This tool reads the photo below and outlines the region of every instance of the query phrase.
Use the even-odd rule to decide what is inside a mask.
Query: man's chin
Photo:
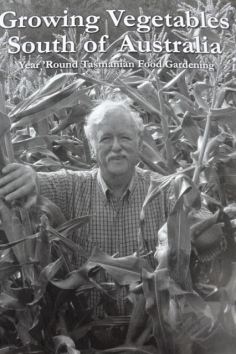
[[[108,164],[108,168],[111,170],[117,170],[122,169],[120,170],[128,169],[128,165],[125,159],[116,159],[118,160],[113,160]]]
[[[115,176],[120,176],[125,175],[129,173],[129,170],[127,166],[123,166],[118,164],[115,167],[114,165],[109,168],[110,175],[111,174]]]
[[[109,171],[111,175],[116,176],[120,176],[128,174],[128,170],[126,169],[110,169],[110,171]]]

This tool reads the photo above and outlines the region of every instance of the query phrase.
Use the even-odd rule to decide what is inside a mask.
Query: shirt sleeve
[[[69,219],[74,218],[74,203],[75,197],[79,192],[83,177],[79,173],[66,170],[62,170],[55,172],[38,172],[38,182],[39,194],[44,196],[49,199],[59,207],[66,218]]]

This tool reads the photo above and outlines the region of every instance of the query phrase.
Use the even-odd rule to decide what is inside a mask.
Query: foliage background
[[[92,255],[85,255],[88,260],[82,268],[74,270],[70,261],[75,251],[84,254],[70,239],[71,232],[88,221],[89,216],[66,221],[58,208],[44,198],[39,199],[37,205],[29,210],[25,209],[25,201],[10,204],[1,198],[0,291],[0,353],[75,353],[79,351],[91,353],[111,352],[164,353],[234,353],[236,320],[235,315],[235,241],[234,231],[236,217],[235,196],[235,101],[235,9],[229,3],[215,2],[200,3],[200,9],[217,16],[231,16],[231,27],[229,31],[208,30],[207,35],[224,44],[223,55],[186,56],[187,60],[216,65],[214,70],[145,69],[135,70],[108,69],[48,72],[41,70],[22,69],[18,61],[33,63],[43,60],[38,56],[14,57],[7,55],[7,34],[2,33],[0,44],[1,70],[1,167],[14,160],[28,164],[38,171],[54,171],[63,168],[78,170],[93,168],[96,162],[91,154],[83,130],[85,116],[99,100],[109,97],[123,97],[140,113],[146,126],[143,149],[140,153],[140,166],[160,173],[159,178],[154,178],[140,215],[139,238],[142,233],[145,220],[145,206],[172,182],[174,187],[176,204],[165,225],[159,232],[160,243],[156,255],[160,264],[155,270],[148,268],[139,251],[122,259],[101,253],[97,248]],[[105,8],[124,8],[123,1],[67,1],[66,5],[59,1],[1,2],[1,11],[13,9],[20,15],[60,13],[66,6],[77,13],[88,14],[103,14]],[[134,307],[130,322],[129,316],[111,316],[109,307],[105,308],[107,316],[104,320],[94,317],[84,298],[94,286],[99,288],[107,304],[119,287],[131,284],[130,294]],[[137,1],[125,1],[125,8],[138,16],[140,5],[146,14],[175,12],[178,6],[186,10],[190,4],[193,14],[200,12],[196,2],[180,3],[176,1]],[[97,284],[95,275],[102,267],[115,279],[110,289],[107,284]],[[26,30],[24,34],[30,39],[47,40],[53,34],[43,28],[36,31]],[[179,55],[148,53],[139,57],[146,60],[180,60]],[[116,41],[121,33],[111,31],[111,48],[103,60],[110,61],[117,57]],[[81,60],[85,55],[77,40],[78,52],[63,60]],[[195,33],[186,31],[180,34],[190,40]],[[126,52],[123,56],[135,62],[136,58]],[[135,44],[137,34],[133,32],[132,39]],[[68,35],[78,38],[72,30]],[[157,33],[161,40],[164,34]]]

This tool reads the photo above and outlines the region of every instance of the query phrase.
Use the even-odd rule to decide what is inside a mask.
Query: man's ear
[[[94,142],[91,146],[90,144],[91,154],[92,152],[92,156],[96,161],[97,159],[97,157],[95,144]]]
[[[96,159],[96,151],[95,142],[90,140],[88,140],[89,149],[91,154],[92,158]]]

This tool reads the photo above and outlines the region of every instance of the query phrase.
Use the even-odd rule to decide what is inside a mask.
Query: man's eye
[[[128,136],[123,136],[120,138],[124,141],[129,141],[132,139]]]
[[[103,137],[100,139],[100,142],[106,142],[110,141],[111,138],[107,136]]]

